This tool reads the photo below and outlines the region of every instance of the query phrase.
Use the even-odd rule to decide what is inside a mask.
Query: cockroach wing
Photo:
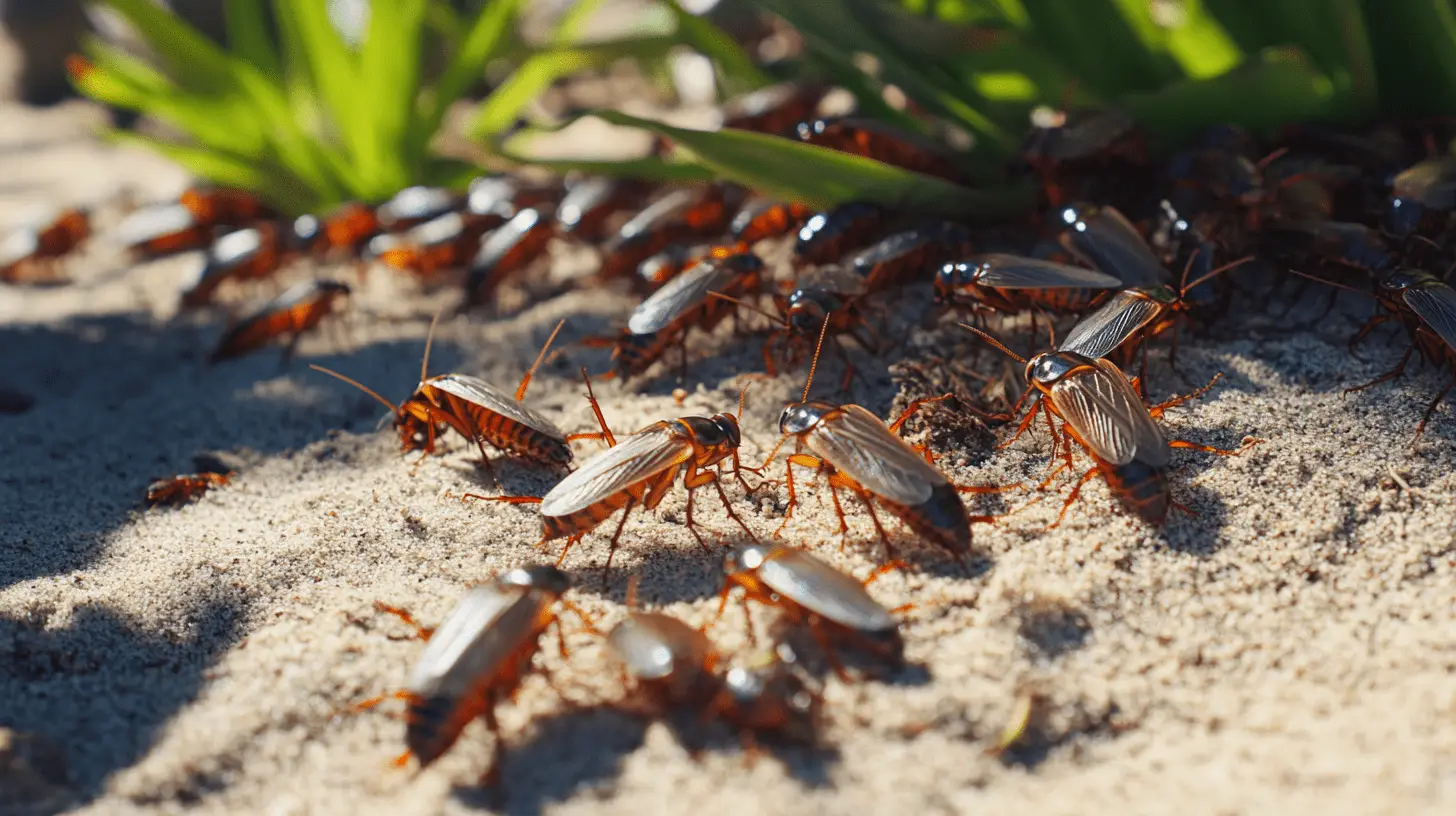
[[[1110,289],[1124,286],[1123,280],[1103,272],[1042,259],[1005,254],[994,253],[971,257],[967,262],[979,266],[975,281],[979,285],[998,288],[1040,289],[1047,288],[1091,288]]]
[[[196,225],[196,219],[191,210],[180,204],[170,204],[150,207],[132,213],[123,219],[114,230],[117,240],[124,246],[133,247],[166,235],[190,229]]]
[[[1111,207],[1102,207],[1061,236],[1062,245],[1074,254],[1106,273],[1117,277],[1127,286],[1153,286],[1162,283],[1166,273],[1161,264],[1135,227],[1118,211]]]
[[[1060,415],[1069,423],[1097,457],[1112,465],[1124,465],[1136,460],[1155,467],[1166,466],[1169,461],[1168,444],[1138,394],[1118,367],[1104,359],[1096,359],[1096,370],[1077,373],[1060,379],[1051,389],[1051,400]]]
[[[899,504],[917,506],[929,500],[934,489],[946,483],[945,478],[871,412],[857,405],[847,405],[818,424],[806,439],[806,446],[840,471],[876,495]]]
[[[883,632],[897,628],[898,622],[887,610],[870,596],[858,581],[812,556],[797,550],[783,548],[776,551],[759,566],[758,575],[765,586],[779,595],[830,621],[854,630],[869,632]]]
[[[461,399],[504,417],[513,422],[526,426],[564,442],[565,434],[548,419],[518,401],[511,395],[480,379],[466,375],[449,374],[431,378],[427,384]]]
[[[1440,282],[1432,282],[1425,285],[1411,287],[1404,290],[1403,298],[1407,305],[1441,337],[1449,347],[1456,351],[1456,290]]]
[[[14,231],[0,241],[0,267],[9,266],[25,259],[36,253],[40,248],[39,234],[35,229],[25,228]]]
[[[692,267],[670,280],[655,292],[634,311],[628,322],[628,331],[638,335],[651,334],[662,330],[688,310],[703,303],[709,296],[709,292],[722,288],[734,279],[738,272],[726,266],[709,260],[699,262]]]
[[[642,430],[588,460],[579,468],[569,474],[545,495],[539,509],[543,516],[562,517],[578,512],[621,491],[686,461],[692,454],[691,442],[664,421]]]
[[[711,647],[705,635],[676,618],[656,613],[633,613],[614,628],[608,636],[608,644],[631,674],[640,678],[652,680],[662,680],[680,672],[687,674],[702,670],[707,662]]]
[[[1409,198],[1435,208],[1442,209],[1456,208],[1456,157],[1447,156],[1425,160],[1397,174],[1392,181],[1392,192],[1395,197]]]
[[[827,291],[835,294],[851,297],[865,294],[867,290],[865,279],[838,265],[828,264],[817,266],[794,277],[794,285],[796,289]]]
[[[224,265],[235,264],[259,252],[262,248],[262,232],[256,228],[244,228],[227,233],[216,240],[207,254],[209,262]]]
[[[468,693],[485,678],[493,674],[535,634],[543,603],[549,603],[550,596],[527,588],[489,583],[472,588],[429,639],[411,675],[408,691],[420,697],[457,697]]]
[[[1134,334],[1155,319],[1162,309],[1161,304],[1134,291],[1125,291],[1117,294],[1105,304],[1076,324],[1059,346],[1059,351],[1070,351],[1093,359],[1104,357],[1120,346]]]
[[[667,194],[639,212],[622,226],[617,236],[618,240],[626,239],[647,231],[677,215],[694,202],[701,193],[690,189],[680,189]]]

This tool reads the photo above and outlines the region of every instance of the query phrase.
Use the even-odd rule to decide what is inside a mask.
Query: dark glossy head
[[[723,562],[723,573],[729,576],[755,571],[769,558],[775,547],[770,545],[760,544],[751,544],[734,549],[725,554]]]
[[[546,564],[509,570],[497,576],[496,581],[502,585],[515,586],[541,591],[554,595],[564,594],[572,585],[569,576],[558,568]]]
[[[1432,279],[1430,275],[1419,270],[1405,269],[1395,269],[1380,278],[1379,283],[1381,289],[1388,292],[1400,292],[1420,285],[1428,280]]]
[[[845,304],[844,299],[839,294],[822,289],[810,288],[801,288],[794,291],[788,296],[783,309],[790,333],[812,336],[817,334],[828,315],[843,308]]]
[[[1028,383],[1042,390],[1049,388],[1074,369],[1091,363],[1084,358],[1072,352],[1058,351],[1039,354],[1029,360],[1024,373]]]
[[[297,252],[303,252],[311,250],[323,236],[322,222],[316,216],[306,214],[295,219],[284,234],[285,245],[291,250]]]
[[[937,300],[945,301],[957,292],[976,283],[984,268],[984,264],[967,262],[951,262],[943,265],[937,272],[934,285]]]
[[[738,420],[734,414],[728,413],[717,413],[710,419],[721,435],[720,443],[736,449],[741,445],[741,433]]]
[[[830,412],[837,410],[837,406],[827,403],[816,401],[792,403],[783,409],[779,422],[781,434],[798,436],[810,431]]]

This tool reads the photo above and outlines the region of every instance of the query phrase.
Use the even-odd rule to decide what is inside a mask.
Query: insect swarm
[[[685,525],[703,549],[708,549],[692,518],[695,491],[711,483],[729,516],[755,541],[756,537],[733,509],[719,479],[724,459],[733,459],[735,476],[748,492],[738,453],[741,437],[739,426],[747,388],[740,392],[738,414],[719,413],[710,418],[692,416],[655,422],[618,442],[608,426],[592,390],[590,378],[582,371],[590,403],[609,448],[588,460],[541,497],[522,496],[488,497],[468,493],[464,498],[520,504],[538,504],[542,523],[542,544],[565,537],[569,539],[557,561],[563,560],[573,545],[618,510],[623,511],[610,541],[603,574],[607,573],[632,507],[640,505],[647,512],[655,509],[681,474],[687,497]]]
[[[348,296],[351,290],[346,284],[328,279],[318,279],[301,283],[286,291],[234,325],[226,331],[210,357],[210,364],[239,357],[258,349],[279,337],[288,336],[290,341],[283,355],[284,365],[289,362],[303,333],[315,327],[327,316],[335,311],[337,301]]]
[[[540,647],[541,637],[553,623],[557,627],[562,654],[566,655],[565,636],[555,609],[558,604],[572,610],[589,628],[587,617],[562,597],[570,587],[570,578],[555,567],[540,566],[511,570],[471,589],[437,629],[416,628],[427,643],[414,668],[406,691],[362,701],[354,707],[365,710],[393,697],[406,700],[406,751],[394,760],[401,768],[413,755],[424,769],[449,750],[472,719],[482,719],[493,736],[493,756],[482,777],[489,785],[499,782],[499,764],[505,748],[495,710],[502,701],[514,698]],[[413,624],[413,619],[401,610],[382,606],[380,610],[390,612]]]
[[[420,449],[425,457],[435,452],[435,443],[442,426],[452,428],[465,439],[476,444],[486,467],[491,467],[485,444],[532,462],[550,467],[567,467],[573,459],[568,437],[550,421],[522,402],[531,380],[565,321],[559,321],[512,396],[478,378],[459,374],[428,376],[428,361],[438,313],[431,324],[422,360],[420,380],[411,396],[399,405],[390,402],[371,389],[337,372],[318,366],[311,368],[339,379],[363,391],[390,409],[395,416],[395,425],[404,454]]]

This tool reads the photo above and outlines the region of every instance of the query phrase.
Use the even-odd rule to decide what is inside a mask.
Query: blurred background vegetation
[[[98,0],[99,21],[69,65],[74,86],[86,96],[159,122],[161,130],[118,130],[115,136],[162,151],[205,179],[258,191],[287,212],[317,210],[347,199],[378,200],[411,183],[462,185],[481,164],[502,167],[523,160],[522,116],[545,129],[581,111],[544,109],[535,101],[566,78],[617,76],[627,65],[666,109],[682,94],[681,67],[687,57],[712,68],[710,92],[721,100],[782,80],[826,82],[853,93],[857,112],[966,147],[967,164],[989,188],[1023,139],[1034,108],[1118,108],[1130,114],[1165,148],[1175,147],[1214,123],[1232,123],[1263,132],[1293,121],[1356,125],[1378,119],[1456,112],[1456,8],[1451,0],[728,0],[681,5],[674,0],[484,0],[230,0],[183,4],[196,27],[151,0]],[[584,161],[549,164],[668,178],[727,177],[811,202],[852,197],[855,185],[905,182],[903,171],[878,171],[869,160],[846,160],[838,186],[828,190],[815,149],[773,137],[724,133],[688,136],[692,144],[668,157],[602,165]],[[615,113],[615,124],[653,128],[682,145],[684,134]],[[964,213],[985,203],[961,191]],[[9,0],[3,13],[14,19],[25,2]],[[929,186],[920,191],[932,198],[951,194]]]

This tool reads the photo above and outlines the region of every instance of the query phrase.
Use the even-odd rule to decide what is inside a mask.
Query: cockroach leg
[[[609,552],[602,571],[602,579],[605,586],[611,563],[619,544],[619,540],[630,512],[636,502],[636,498],[629,498],[623,509],[622,514],[616,529],[609,542]]]
[[[797,453],[787,457],[785,461],[786,480],[788,493],[788,500],[785,511],[784,520],[774,534],[773,538],[779,538],[784,528],[792,516],[792,512],[797,502],[797,497],[792,475],[792,466],[797,465],[816,470],[822,466],[822,462],[817,458],[807,454]]]
[[[937,403],[956,398],[954,393],[946,393],[938,396],[918,398],[910,403],[897,419],[892,422],[888,427],[891,433],[899,434],[903,424],[924,406],[930,404]]]
[[[1085,472],[1079,479],[1070,491],[1056,520],[1045,529],[1053,529],[1060,525],[1069,509],[1079,496],[1081,489],[1099,473],[1099,468],[1095,467]]]
[[[1354,355],[1357,346],[1377,327],[1393,319],[1393,315],[1387,314],[1380,314],[1372,317],[1367,321],[1350,341],[1348,347],[1351,354]]]
[[[1199,443],[1195,443],[1187,440],[1176,439],[1168,441],[1168,447],[1194,450],[1224,456],[1238,456],[1264,440],[1258,439],[1252,439],[1248,442],[1235,449],[1223,449]]]
[[[1426,425],[1440,404],[1452,390],[1456,385],[1456,376],[1440,391],[1424,412],[1411,443],[1413,445],[1417,442],[1423,433]]]
[[[1149,415],[1156,419],[1160,418],[1165,411],[1192,400],[1200,398],[1208,392],[1218,381],[1223,376],[1219,372],[1204,386],[1184,395],[1173,397],[1157,405],[1148,408]]]
[[[1413,343],[1406,350],[1396,367],[1390,371],[1362,385],[1344,389],[1344,394],[1354,393],[1397,378],[1403,375],[1405,369],[1409,362],[1416,347]]]
[[[421,640],[428,641],[434,632],[434,628],[423,626],[405,609],[385,604],[381,602],[374,602],[376,611],[395,616],[415,630],[415,635]]]

